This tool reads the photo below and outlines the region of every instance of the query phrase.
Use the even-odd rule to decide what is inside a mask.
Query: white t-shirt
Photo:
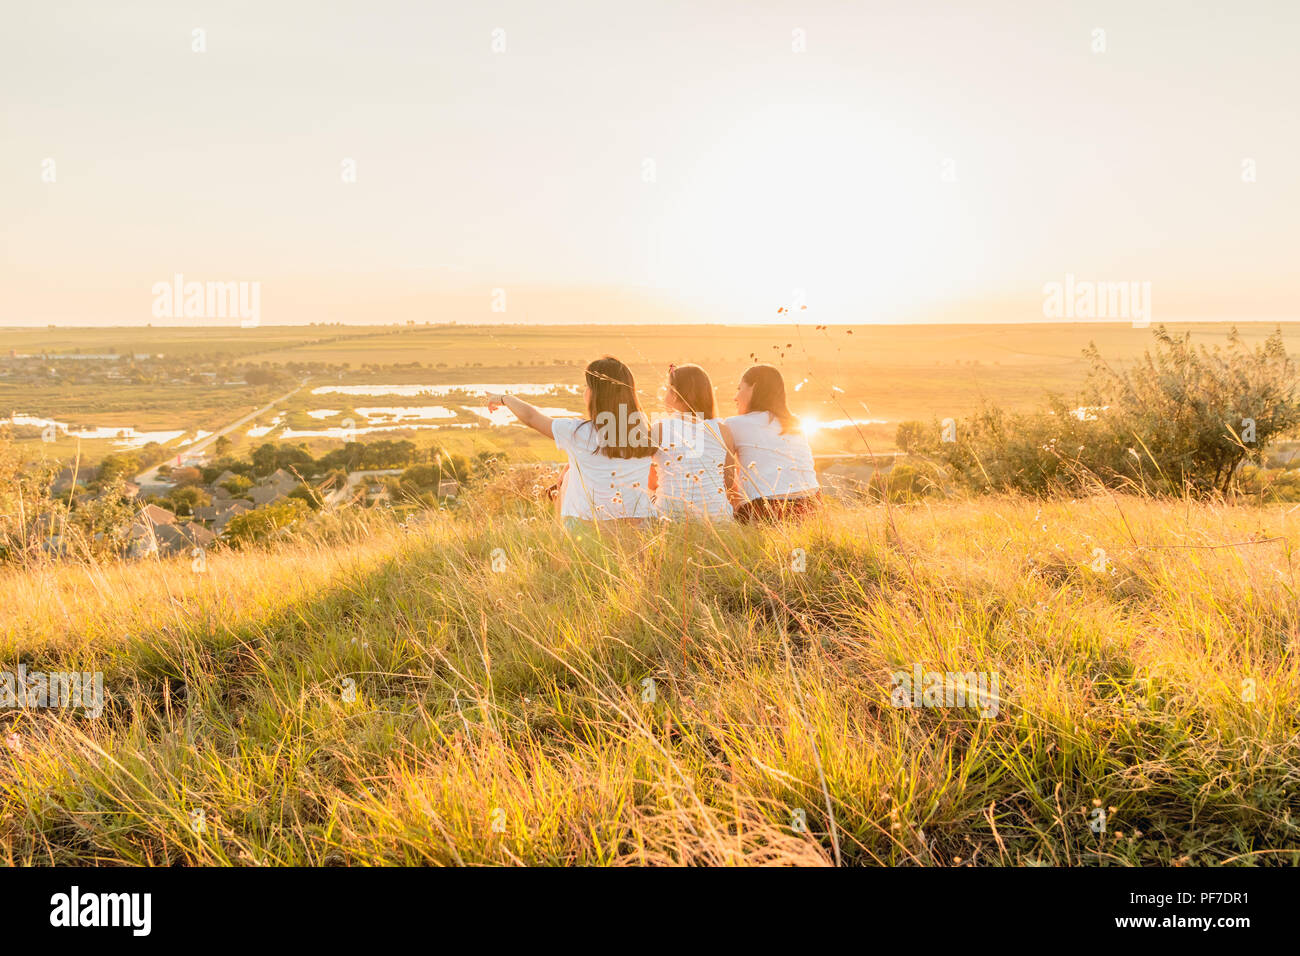
[[[748,500],[769,497],[796,496],[819,489],[812,455],[806,436],[800,432],[780,433],[780,422],[768,412],[758,411],[725,419],[737,447],[737,460],[741,489]]]
[[[658,486],[654,494],[655,506],[660,516],[706,518],[717,521],[731,519],[732,509],[725,492],[724,472],[726,448],[721,435],[722,419],[701,420],[680,415],[673,415],[657,423],[658,448],[653,457],[658,473]]]
[[[552,421],[552,431],[557,448],[567,454],[570,470],[566,479],[561,511],[562,516],[591,520],[653,517],[654,510],[648,487],[652,460],[651,456],[625,459],[608,457],[600,451],[596,429],[589,420],[559,418]]]

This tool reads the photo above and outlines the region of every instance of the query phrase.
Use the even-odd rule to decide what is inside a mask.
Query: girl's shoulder
[[[588,451],[587,445],[598,444],[594,427],[591,421],[587,419],[569,417],[552,419],[552,430],[557,446],[564,447],[569,446],[567,450],[580,451]]]
[[[748,413],[729,417],[722,420],[728,427],[734,430],[747,430],[769,426],[773,420],[772,416],[764,411],[753,411]]]
[[[686,417],[678,415],[660,421],[667,423],[663,434],[675,436],[680,434],[691,435],[699,433],[708,434],[719,434],[722,430],[727,429],[730,419],[721,417],[705,418]]]
[[[681,431],[687,431],[703,427],[716,426],[723,423],[724,419],[720,418],[705,419],[694,416],[688,416],[678,413],[674,413],[656,419],[653,427],[657,428],[666,433],[673,433]]]

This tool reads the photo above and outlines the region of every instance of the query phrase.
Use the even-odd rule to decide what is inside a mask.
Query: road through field
[[[275,406],[293,396],[307,384],[305,380],[291,391],[260,408],[219,429],[212,434],[186,447],[185,454],[191,454],[201,451],[221,437],[245,425],[272,410]],[[167,490],[170,484],[158,480],[158,468],[169,462],[162,462],[141,473],[134,478],[135,483],[140,486],[140,494],[159,494]]]

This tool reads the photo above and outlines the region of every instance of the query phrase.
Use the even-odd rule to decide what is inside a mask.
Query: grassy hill
[[[901,508],[841,507],[801,527],[656,532],[574,543],[542,513],[508,516],[475,505],[407,530],[382,521],[268,551],[212,553],[200,572],[187,560],[40,569],[0,575],[0,651],[11,669],[103,671],[109,702],[100,719],[43,711],[0,711],[0,863],[272,864],[493,863],[1105,864],[1300,863],[1300,698],[1294,514],[1285,509],[1104,497],[1046,503],[1000,498]],[[991,717],[969,707],[902,707],[891,704],[891,673],[922,669],[997,675]]]

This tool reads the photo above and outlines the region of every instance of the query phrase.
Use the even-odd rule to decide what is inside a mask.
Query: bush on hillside
[[[237,545],[267,542],[288,532],[311,512],[309,508],[300,498],[288,498],[281,502],[265,505],[232,518],[227,527],[226,536],[232,543]]]
[[[293,500],[300,500],[312,511],[318,510],[322,507],[323,501],[321,493],[306,482],[299,482],[286,497]]]
[[[1193,347],[1190,335],[1173,336],[1162,327],[1155,331],[1156,347],[1130,368],[1112,368],[1093,345],[1084,354],[1092,361],[1081,404],[1050,395],[1046,411],[1017,414],[989,406],[945,431],[939,424],[900,423],[898,446],[940,462],[968,487],[978,491],[1018,491],[1031,494],[1074,493],[1102,486],[1148,492],[1203,495],[1227,492],[1243,463],[1260,460],[1267,445],[1300,429],[1300,400],[1297,395],[1295,362],[1286,354],[1279,329],[1253,350],[1245,345],[1234,328],[1225,347]]]

